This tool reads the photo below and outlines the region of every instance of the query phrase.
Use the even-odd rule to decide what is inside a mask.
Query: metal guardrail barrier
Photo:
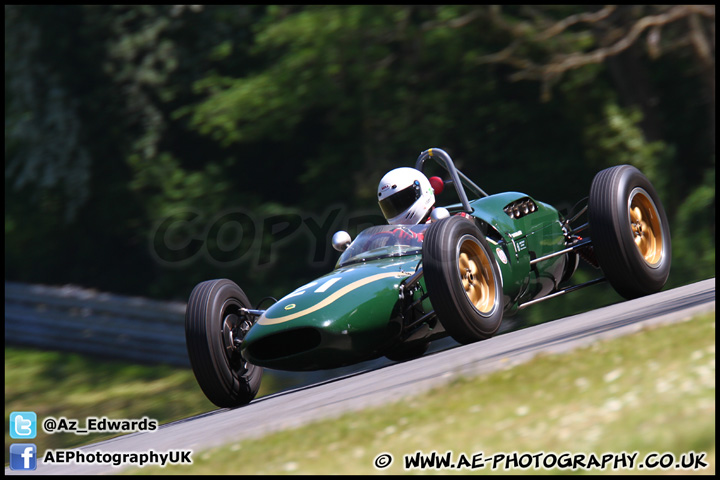
[[[150,364],[162,363],[182,367],[190,367],[185,343],[184,320],[186,304],[179,302],[166,302],[99,292],[74,286],[55,287],[11,282],[5,282],[5,343],[68,351]]]

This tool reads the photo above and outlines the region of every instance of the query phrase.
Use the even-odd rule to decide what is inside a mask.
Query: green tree
[[[686,282],[708,272],[694,268],[687,248],[714,265],[714,71],[714,6],[473,6],[469,5],[177,6],[6,6],[6,164],[6,278],[34,282],[75,283],[118,292],[184,299],[197,281],[224,276],[237,279],[255,300],[267,292],[278,296],[332,267],[334,258],[310,266],[306,252],[316,247],[306,234],[272,245],[272,263],[217,261],[205,254],[184,262],[161,262],[154,248],[164,241],[184,246],[173,253],[181,259],[190,255],[199,237],[207,251],[234,240],[206,235],[216,217],[230,211],[248,212],[261,221],[289,213],[318,219],[332,205],[344,205],[344,211],[377,211],[374,192],[379,178],[392,167],[413,165],[418,153],[428,147],[445,147],[463,170],[489,193],[515,189],[566,209],[586,195],[597,170],[620,162],[641,166],[661,190],[677,244],[685,250],[677,256],[672,281]],[[266,232],[247,259],[267,253],[273,234]],[[178,224],[167,231],[168,239],[157,239],[162,226]],[[441,204],[457,200],[443,193]]]

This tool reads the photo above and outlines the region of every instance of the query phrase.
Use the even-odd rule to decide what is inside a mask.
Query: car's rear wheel
[[[591,186],[588,212],[594,250],[599,264],[607,280],[619,294],[628,299],[635,298],[660,291],[668,279],[671,262],[671,245],[669,224],[661,202],[651,182],[634,166],[622,165],[603,170],[596,175]]]
[[[191,366],[199,385],[209,400],[219,407],[235,407],[249,403],[255,396],[259,390],[263,369],[246,361],[239,352],[242,340],[252,325],[251,319],[241,312],[240,308],[251,308],[250,302],[244,292],[232,281],[225,279],[205,281],[197,285],[191,293],[186,312],[186,340]]]
[[[503,312],[502,297],[502,281],[499,268],[483,235],[471,220],[458,216],[454,216],[434,223],[427,229],[423,243],[423,265],[425,281],[431,303],[441,323],[448,333],[458,342],[465,344],[491,337],[498,329],[502,321]]]

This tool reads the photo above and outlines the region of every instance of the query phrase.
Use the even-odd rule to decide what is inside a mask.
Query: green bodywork
[[[379,356],[397,342],[402,325],[398,317],[399,285],[414,272],[422,256],[415,254],[401,257],[379,259],[338,268],[329,274],[297,289],[274,304],[260,317],[243,341],[243,357],[255,364],[283,370],[310,370],[339,367]]]
[[[382,356],[409,342],[426,342],[446,335],[437,319],[430,319],[423,325],[412,325],[412,330],[408,330],[407,306],[415,300],[415,312],[433,312],[426,294],[424,280],[420,279],[417,290],[400,299],[400,285],[415,272],[422,260],[422,255],[416,251],[404,256],[375,259],[340,267],[313,282],[299,288],[268,308],[246,335],[242,344],[242,356],[253,364],[281,370],[313,370],[339,367]],[[514,201],[531,198],[518,192],[507,192],[470,201],[476,222],[486,236],[502,276],[505,314],[513,314],[520,303],[546,295],[557,288],[566,268],[567,256],[561,255],[530,266],[531,259],[557,252],[565,247],[565,238],[558,210],[535,200],[537,210],[520,218],[511,218],[503,209]],[[452,214],[460,210],[458,205],[447,207]]]
[[[563,230],[559,212],[549,205],[536,201],[524,194],[516,192],[507,192],[478,199],[470,202],[473,209],[472,215],[488,226],[486,238],[495,251],[493,252],[500,268],[503,280],[503,290],[505,298],[505,314],[511,314],[516,311],[518,304],[544,296],[556,289],[566,267],[566,256],[560,256],[541,262],[531,267],[530,263],[531,259],[548,255],[564,248],[566,239]],[[537,207],[537,211],[517,219],[512,218],[503,211],[505,206],[521,199],[528,199],[533,201]]]

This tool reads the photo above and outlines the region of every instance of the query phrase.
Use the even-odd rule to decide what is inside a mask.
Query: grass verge
[[[715,473],[715,313],[679,323],[648,329],[565,354],[541,356],[528,363],[480,377],[456,379],[448,385],[401,402],[286,431],[193,454],[193,466],[135,468],[124,472],[176,474],[351,474],[404,473],[403,456],[421,452],[427,454],[453,452],[453,460],[483,452],[484,458],[497,453],[603,453],[638,452],[637,463],[653,452],[674,454],[676,460],[689,451],[699,453],[708,467],[699,471],[636,469],[627,473]],[[611,470],[505,470],[493,471],[489,467],[479,470],[428,469],[423,473],[591,473],[618,473]],[[377,470],[372,464],[380,453],[390,453],[395,460],[387,469]]]
[[[462,452],[470,459],[478,451],[487,456],[501,452],[639,452],[640,460],[649,452],[681,454],[691,451],[705,453],[709,468],[696,473],[715,473],[715,317],[714,313],[678,324],[655,328],[562,355],[544,356],[514,368],[475,378],[459,378],[448,385],[406,401],[203,452],[193,453],[194,466],[126,470],[130,473],[255,474],[352,474],[403,473],[402,460],[405,454],[452,451],[456,460]],[[128,365],[121,362],[100,361],[79,355],[5,347],[5,418],[7,426],[10,411],[35,411],[39,419],[50,416],[78,419],[106,416],[113,419],[150,417],[164,423],[215,409],[198,388],[192,373],[186,369]],[[47,435],[40,431],[34,442],[40,451],[83,445],[114,436],[61,434]],[[378,454],[387,452],[394,456],[393,464],[382,472],[372,466]],[[264,379],[261,396],[281,387]],[[6,428],[6,458],[11,439]],[[533,473],[515,469],[508,473]],[[476,473],[493,473],[487,468]],[[439,473],[457,472],[440,469]]]

